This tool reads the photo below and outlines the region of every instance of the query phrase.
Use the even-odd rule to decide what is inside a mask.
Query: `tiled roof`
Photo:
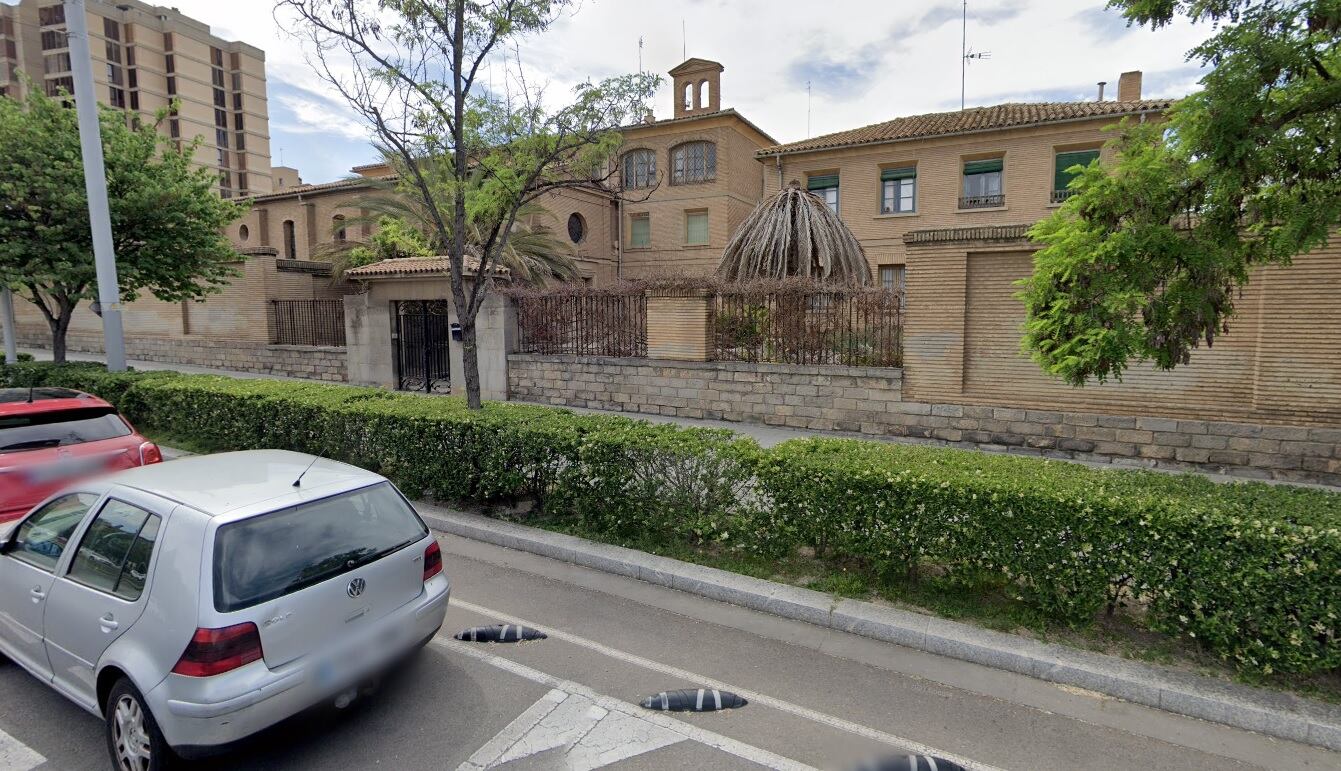
[[[1010,103],[986,107],[897,118],[890,121],[762,149],[756,155],[767,156],[898,141],[938,136],[978,132],[1049,123],[1093,118],[1114,117],[1167,110],[1175,100],[1143,100],[1127,102],[1112,101],[1090,102]]]
[[[268,193],[261,193],[250,196],[248,200],[259,202],[295,196],[303,194],[320,193],[338,190],[365,187],[372,181],[380,179],[393,180],[393,176],[375,177],[376,178],[361,177],[339,180],[333,182],[301,185],[276,192]]]
[[[770,141],[776,141],[773,137],[745,117],[733,108],[727,108],[712,112],[700,113],[674,118],[669,118],[657,120],[651,123],[641,122],[627,125],[620,128],[622,132],[635,132],[643,129],[654,128],[659,128],[670,125],[695,121],[708,118],[730,116],[734,116]]]
[[[389,259],[345,271],[345,276],[352,279],[361,279],[418,276],[450,276],[450,264],[447,257],[443,257]],[[468,257],[464,264],[465,274],[474,274],[478,269],[478,260]],[[494,274],[504,274],[508,272],[507,268],[494,267]]]

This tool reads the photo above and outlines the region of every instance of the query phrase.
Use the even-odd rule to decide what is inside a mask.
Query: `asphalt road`
[[[869,758],[929,750],[977,769],[1341,769],[1341,755],[1176,716],[1093,694],[748,611],[639,582],[475,542],[443,537],[446,566],[455,590],[443,634],[376,695],[343,712],[302,715],[256,738],[236,753],[199,766],[208,769],[510,768],[851,768]],[[0,768],[108,769],[101,724],[11,664],[0,664]],[[651,712],[636,706],[644,697],[664,690],[701,687],[733,690],[751,701],[739,710],[700,714]],[[549,631],[548,640],[506,645],[460,643],[447,635],[474,625],[519,622]]]

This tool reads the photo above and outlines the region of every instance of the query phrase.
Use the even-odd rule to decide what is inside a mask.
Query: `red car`
[[[18,518],[39,502],[73,480],[102,473],[161,462],[162,456],[158,447],[140,435],[109,403],[92,395],[62,388],[0,388],[0,524]]]

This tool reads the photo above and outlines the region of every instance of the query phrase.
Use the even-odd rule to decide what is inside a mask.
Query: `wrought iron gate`
[[[393,337],[397,383],[400,390],[445,393],[450,393],[450,351],[451,332],[450,307],[448,301],[393,301],[394,324]]]

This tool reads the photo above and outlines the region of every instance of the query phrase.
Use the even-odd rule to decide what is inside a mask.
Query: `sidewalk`
[[[645,413],[613,411],[527,401],[515,401],[511,403],[564,409],[576,413],[620,416],[652,423],[725,430],[753,439],[764,447],[771,447],[789,440],[805,438],[851,438],[872,441],[950,447],[956,446],[938,440],[880,436],[776,427],[752,423],[684,418]],[[1257,481],[1273,485],[1280,484],[1337,491],[1341,487],[1309,483],[1250,479],[1243,477],[1202,471],[1153,468],[1111,462],[1080,459],[1060,459],[1056,462],[1070,462],[1101,469],[1139,469],[1171,474],[1196,473],[1218,483]],[[245,379],[266,379],[302,381],[298,378],[205,367],[183,364],[128,360],[128,366],[140,371],[170,370],[190,374],[209,374]],[[72,353],[66,354],[70,361],[103,361],[101,354]],[[40,360],[50,360],[50,352],[44,349],[20,348],[21,352],[30,353]],[[1001,451],[967,448],[957,448],[986,453]],[[303,381],[339,385],[326,381]]]

